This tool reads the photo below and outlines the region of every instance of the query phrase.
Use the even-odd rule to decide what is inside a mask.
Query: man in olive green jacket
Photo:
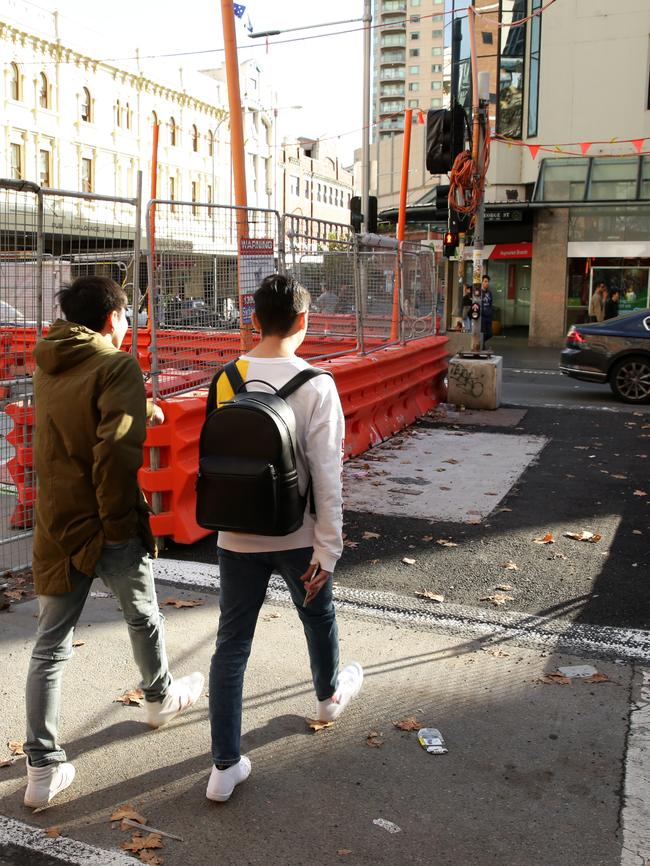
[[[81,277],[60,293],[60,304],[67,321],[57,320],[33,351],[37,366],[34,376],[35,418],[34,462],[38,480],[33,552],[34,583],[39,600],[38,630],[27,679],[27,735],[25,745],[28,781],[24,802],[34,808],[45,806],[73,781],[75,771],[57,740],[62,664],[71,656],[73,632],[95,577],[101,578],[118,600],[128,627],[134,657],[142,677],[147,723],[156,729],[195,702],[203,688],[203,677],[199,672],[174,681],[170,675],[164,645],[163,618],[158,609],[151,562],[155,549],[149,525],[149,510],[136,478],[142,464],[147,415],[158,423],[165,419],[160,409],[152,404],[147,412],[142,374],[134,357],[119,350],[128,328],[125,312],[128,299],[122,289],[108,277]]]

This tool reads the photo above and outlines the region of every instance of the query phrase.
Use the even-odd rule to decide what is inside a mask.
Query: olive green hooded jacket
[[[37,593],[49,595],[65,594],[71,590],[70,565],[92,577],[104,544],[140,536],[151,553],[156,552],[149,524],[149,508],[138,485],[137,474],[143,460],[147,407],[141,370],[132,356],[117,349],[98,333],[83,326],[58,320],[51,326],[47,335],[37,343],[34,353],[37,368],[34,375],[35,422],[34,445],[34,463],[37,476],[36,514],[33,547],[33,573]]]

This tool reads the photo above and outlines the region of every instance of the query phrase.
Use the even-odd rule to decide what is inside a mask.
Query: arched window
[[[39,106],[46,109],[49,107],[49,89],[47,76],[43,73],[40,73],[39,80]]]
[[[199,151],[199,133],[196,125],[192,125],[191,132],[192,144],[192,148],[193,152],[198,153]]]
[[[127,129],[131,129],[131,114],[130,105],[127,101],[125,108],[125,124]]]
[[[209,130],[206,137],[207,141],[207,146],[208,154],[211,158],[214,154],[214,136],[213,131]]]
[[[81,93],[81,106],[80,108],[81,120],[85,122],[91,122],[92,116],[92,102],[90,92],[85,86]]]
[[[11,63],[10,74],[10,90],[11,98],[16,101],[20,100],[21,91],[20,82],[20,71],[18,65],[15,63]]]
[[[122,124],[122,122],[121,107],[120,100],[118,99],[116,102],[116,124],[119,128]]]
[[[171,117],[169,123],[170,145],[175,146],[177,145],[177,128],[176,123],[174,117]]]

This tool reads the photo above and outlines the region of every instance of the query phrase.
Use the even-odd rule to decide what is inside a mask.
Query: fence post
[[[142,171],[138,170],[136,178],[135,230],[134,243],[134,255],[132,301],[132,321],[131,325],[132,337],[132,355],[137,361],[138,355],[138,327],[140,296],[140,259],[141,251],[142,181]]]

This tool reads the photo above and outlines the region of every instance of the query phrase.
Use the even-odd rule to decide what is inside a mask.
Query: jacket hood
[[[34,358],[39,368],[49,374],[56,374],[72,368],[82,363],[92,356],[98,353],[110,353],[118,350],[113,347],[98,333],[80,325],[59,319],[52,324],[46,336],[39,341],[34,350]]]

